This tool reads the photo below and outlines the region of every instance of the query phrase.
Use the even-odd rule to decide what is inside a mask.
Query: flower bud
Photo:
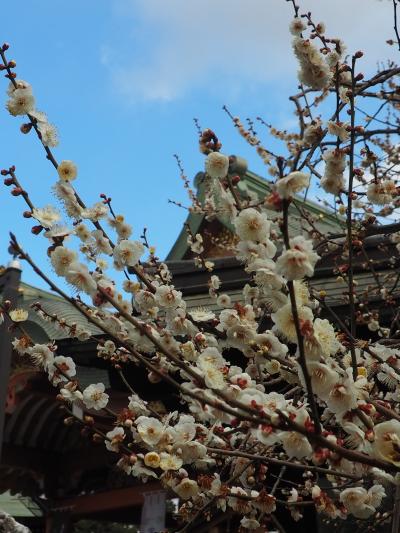
[[[18,196],[22,194],[23,193],[23,189],[20,187],[14,187],[16,188],[12,189],[11,194],[14,196]]]
[[[16,61],[14,60],[10,60],[8,63],[8,68],[15,68],[16,66]]]
[[[2,46],[2,50],[3,52],[9,49],[9,45],[10,47],[9,43],[4,43]]]
[[[21,133],[26,134],[28,134],[30,131],[32,127],[32,123],[25,123],[21,125],[20,128]]]
[[[36,225],[31,228],[31,232],[35,235],[41,234],[40,233],[43,229],[44,228],[40,225]]]

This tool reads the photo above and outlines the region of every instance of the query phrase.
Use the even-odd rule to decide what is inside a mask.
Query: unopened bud
[[[32,213],[29,211],[24,211],[23,213],[23,217],[26,218],[30,218],[32,217]]]
[[[7,66],[10,68],[15,68],[16,66],[16,61],[14,60],[10,60],[12,61],[9,61]]]
[[[39,233],[43,230],[43,226],[39,225],[38,225],[31,227],[31,232],[35,235],[41,234]]]
[[[9,174],[9,171],[6,169],[2,169],[0,173],[1,173],[1,175],[5,176]]]
[[[14,184],[14,179],[12,178],[6,178],[4,181],[4,185],[9,186],[10,186]]]
[[[32,123],[25,123],[20,126],[20,130],[23,134],[27,134],[31,131],[32,125]]]
[[[12,189],[11,194],[14,196],[18,196],[22,194],[23,193],[23,189],[20,187],[14,187],[16,188]]]
[[[362,55],[364,55],[362,51],[357,51],[354,55],[355,58],[360,58],[364,56]]]
[[[2,51],[4,51],[8,50],[10,45],[8,44],[10,43],[4,43],[2,46]]]

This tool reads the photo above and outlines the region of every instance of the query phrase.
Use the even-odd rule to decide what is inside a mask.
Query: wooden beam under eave
[[[53,505],[53,509],[70,509],[71,514],[75,517],[83,516],[126,508],[130,508],[142,506],[144,501],[143,493],[153,491],[164,490],[159,482],[152,482],[130,487],[91,494],[78,496],[71,498],[55,501]]]

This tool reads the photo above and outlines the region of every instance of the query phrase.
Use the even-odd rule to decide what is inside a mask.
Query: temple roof
[[[42,318],[31,308],[32,304],[39,303],[48,314],[53,315],[62,316],[67,324],[74,324],[87,330],[93,335],[101,334],[100,330],[92,324],[72,305],[59,296],[51,292],[33,286],[21,281],[19,289],[19,299],[18,306],[27,310],[29,314],[25,326],[28,332],[32,335],[36,342],[44,342],[49,339],[54,340],[65,338],[66,334],[58,327],[53,323]]]
[[[187,235],[186,226],[188,226],[193,234],[199,233],[203,235],[209,231],[214,234],[219,231],[227,230],[230,234],[234,232],[231,223],[225,218],[219,215],[217,218],[218,225],[213,222],[206,221],[205,215],[190,212],[177,239],[171,249],[166,259],[168,261],[177,261],[191,258],[190,249],[187,243]],[[289,226],[291,234],[297,234],[302,233],[301,218],[298,207],[304,209],[316,222],[316,227],[322,232],[337,232],[343,223],[339,216],[325,209],[315,202],[311,200],[298,197],[292,204],[289,209]],[[255,195],[261,200],[271,193],[273,189],[273,182],[267,180],[247,169],[245,161],[241,166],[244,170],[239,174],[241,178],[237,186],[240,193],[243,198],[249,195]],[[194,179],[194,183],[197,190],[197,196],[200,202],[204,201],[205,191],[205,176],[204,172],[199,172]],[[276,212],[266,209],[271,214],[271,218],[276,217]],[[220,254],[225,256],[228,254]]]

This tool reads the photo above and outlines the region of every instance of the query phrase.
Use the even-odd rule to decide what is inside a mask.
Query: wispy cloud
[[[296,68],[291,49],[288,24],[292,16],[291,4],[282,0],[117,0],[116,7],[120,16],[131,21],[131,32],[127,39],[132,39],[132,58],[126,50],[123,54],[113,46],[104,47],[102,51],[102,61],[108,68],[119,90],[132,100],[169,101],[183,97],[188,91],[197,90],[240,92],[273,82],[293,81]],[[367,71],[383,58],[394,58],[398,54],[394,47],[390,48],[384,41],[392,36],[392,3],[387,0],[299,0],[302,11],[312,10],[315,20],[327,22],[328,35],[343,38],[350,53],[360,48],[365,51],[364,67]]]

